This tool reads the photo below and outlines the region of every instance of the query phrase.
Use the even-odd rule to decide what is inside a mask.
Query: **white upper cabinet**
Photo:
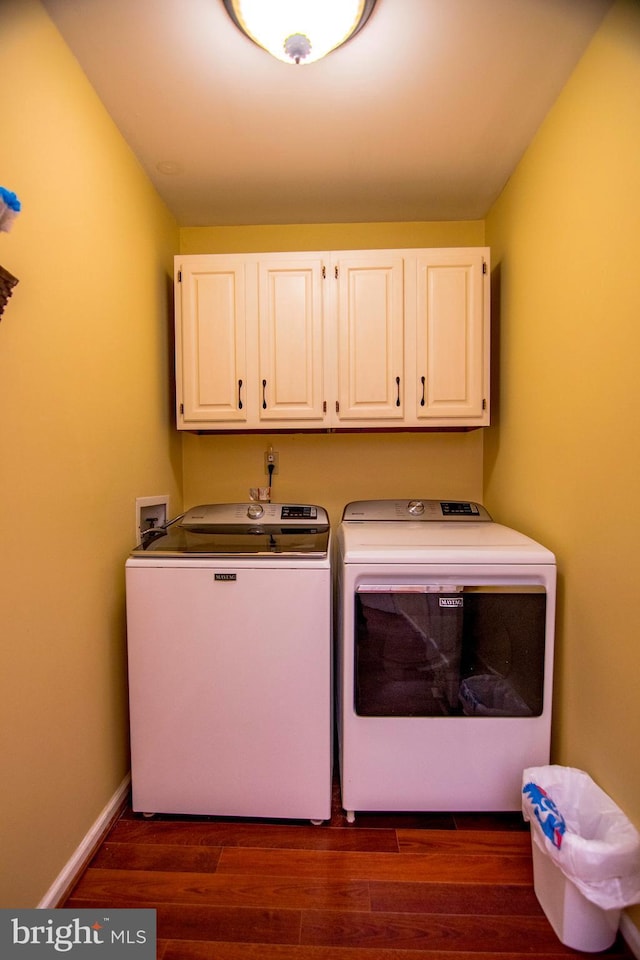
[[[264,257],[259,260],[258,318],[259,328],[259,419],[266,424],[285,420],[309,422],[321,425],[326,420],[324,386],[323,260],[318,257],[292,257]]]
[[[404,303],[403,258],[391,252],[372,251],[355,256],[335,256],[333,263],[333,276],[337,279],[338,375],[338,391],[336,413],[338,422],[361,421],[402,421],[404,414]]]
[[[205,428],[211,423],[239,426],[247,421],[246,309],[245,300],[245,264],[240,260],[214,257],[184,258],[176,273],[176,379],[178,402],[178,426],[188,429]]]
[[[484,425],[489,423],[488,395],[489,377],[489,255],[486,249],[461,249],[425,251],[416,255],[416,344],[414,374],[416,389],[416,400],[413,415],[417,421]]]
[[[487,248],[452,248],[176,257],[176,368],[178,428],[192,430],[416,429],[484,426],[489,423],[489,252]]]

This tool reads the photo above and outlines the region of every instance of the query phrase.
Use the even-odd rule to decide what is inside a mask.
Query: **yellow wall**
[[[556,551],[561,576],[553,754],[558,762],[586,769],[640,828],[640,551],[640,177],[640,5],[623,0],[614,6],[487,220],[487,239],[500,288],[500,424],[491,428],[485,442],[486,502],[504,521],[520,527]]]
[[[4,0],[0,6],[0,183],[19,195],[24,207],[10,234],[0,233],[0,264],[20,279],[0,321],[0,630],[2,641],[1,691],[0,907],[36,906],[123,779],[128,771],[124,610],[124,561],[134,539],[135,497],[169,492],[175,508],[180,509],[180,442],[171,429],[169,336],[171,263],[179,241],[176,226],[37,0]]]
[[[184,505],[220,501],[248,500],[250,486],[267,485],[267,478],[264,472],[264,452],[270,444],[279,452],[279,473],[274,477],[273,500],[317,503],[328,509],[332,523],[339,522],[342,508],[349,500],[391,497],[448,497],[480,500],[482,473],[482,432],[475,431],[462,434],[297,434],[233,436],[184,436]]]
[[[0,182],[19,193],[25,208],[10,234],[0,234],[0,263],[21,279],[0,321],[0,629],[3,657],[0,685],[3,790],[0,802],[0,906],[35,905],[41,898],[127,772],[123,561],[132,543],[135,496],[168,492],[179,511],[184,464],[184,503],[240,499],[263,478],[263,451],[270,442],[281,452],[276,497],[325,503],[335,521],[350,498],[421,495],[484,499],[497,518],[529,532],[557,552],[561,572],[554,751],[558,761],[586,768],[640,826],[640,680],[637,535],[640,465],[638,440],[640,317],[638,262],[640,227],[640,14],[637,4],[618,1],[487,220],[483,223],[373,224],[177,229],[37,0],[5,0],[0,6]],[[491,244],[500,331],[500,417],[492,429],[461,434],[360,434],[180,437],[172,428],[170,332],[172,253],[187,253]]]
[[[279,473],[274,477],[273,497],[277,500],[319,503],[329,510],[332,522],[339,522],[343,505],[353,499],[395,497],[455,497],[479,500],[482,494],[482,430],[465,433],[399,434],[300,434],[221,436],[184,435],[184,504],[248,499],[249,488],[266,484],[264,453],[270,443],[280,453]],[[257,252],[484,245],[484,224],[480,220],[471,222],[330,224],[181,229],[181,253]]]
[[[484,244],[484,221],[434,222],[407,222],[275,225],[182,228],[180,232],[180,253],[185,254],[214,253],[238,253],[292,251],[404,248],[438,246],[478,246]]]

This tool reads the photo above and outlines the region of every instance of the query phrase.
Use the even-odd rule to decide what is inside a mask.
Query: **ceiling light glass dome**
[[[318,60],[344,43],[360,30],[370,15],[376,0],[223,0],[226,10],[239,28],[257,44],[283,62],[298,64],[308,64]]]

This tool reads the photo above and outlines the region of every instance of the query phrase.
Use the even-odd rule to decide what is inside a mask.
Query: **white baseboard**
[[[620,924],[620,931],[633,955],[640,960],[640,931],[630,918],[627,913],[623,911]]]
[[[131,777],[128,773],[104,808],[54,882],[47,891],[36,907],[44,909],[57,907],[71,888],[94,853],[124,804],[129,790]]]

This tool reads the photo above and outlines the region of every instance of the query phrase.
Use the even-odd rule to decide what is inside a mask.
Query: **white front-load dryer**
[[[356,811],[507,811],[520,809],[521,776],[524,767],[549,763],[556,584],[556,562],[552,552],[519,532],[494,522],[482,506],[471,502],[420,500],[357,501],[346,506],[336,539],[337,580],[336,617],[338,692],[338,723],[342,804],[351,821]]]

